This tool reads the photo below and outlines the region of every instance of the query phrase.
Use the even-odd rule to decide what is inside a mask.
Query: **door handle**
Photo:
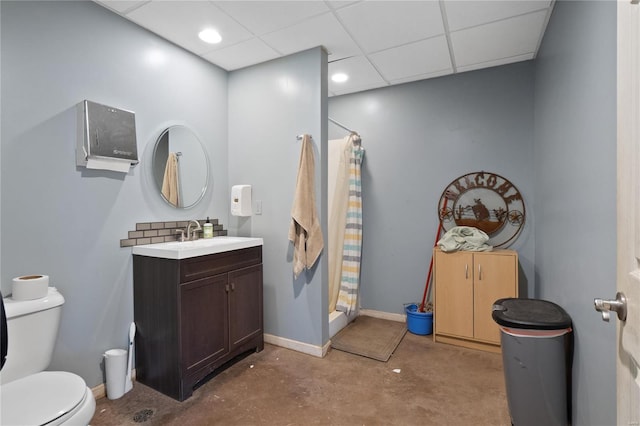
[[[618,292],[615,300],[607,300],[598,298],[594,299],[594,305],[596,310],[602,314],[602,319],[608,322],[610,318],[610,312],[613,311],[617,313],[617,316],[620,321],[625,321],[627,316],[627,302],[624,293]]]

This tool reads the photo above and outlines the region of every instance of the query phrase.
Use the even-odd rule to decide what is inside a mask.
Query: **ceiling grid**
[[[294,1],[131,0],[93,0],[97,3],[228,71],[242,68],[322,45],[329,54],[329,75],[339,71],[350,75],[344,83],[329,82],[329,91],[332,96],[533,59],[539,48],[556,0],[387,0],[336,1],[328,0]],[[213,27],[222,35],[222,43],[210,45],[198,39],[197,33],[207,27]]]

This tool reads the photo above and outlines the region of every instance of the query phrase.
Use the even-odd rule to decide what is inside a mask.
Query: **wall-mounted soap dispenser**
[[[231,189],[231,214],[234,216],[251,216],[252,212],[252,208],[251,185],[234,185]]]

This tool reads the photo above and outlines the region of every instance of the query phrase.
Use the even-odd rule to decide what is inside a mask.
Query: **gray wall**
[[[389,312],[402,313],[404,303],[420,301],[423,293],[438,224],[437,205],[442,192],[451,181],[466,173],[483,170],[496,173],[510,180],[522,193],[529,216],[522,234],[511,247],[519,252],[522,271],[520,281],[528,285],[523,294],[533,295],[534,246],[532,237],[533,169],[532,159],[533,151],[533,66],[530,61],[517,64],[406,84],[382,89],[331,98],[329,102],[329,117],[360,133],[366,153],[362,169],[363,191],[363,251],[360,304],[363,308]],[[329,124],[330,139],[342,137],[347,133],[335,125]]]
[[[102,383],[101,356],[106,349],[126,346],[128,327],[133,318],[131,248],[119,248],[119,242],[138,222],[212,216],[228,222],[227,169],[227,73],[115,15],[92,2],[3,2],[1,19],[2,61],[1,128],[2,292],[10,293],[12,277],[34,273],[47,274],[66,298],[58,341],[51,367],[79,373],[91,387]],[[148,157],[155,139],[166,124],[188,123],[202,139],[212,160],[212,187],[205,201],[195,209],[181,212],[167,207],[151,185]],[[75,166],[76,117],[75,105],[84,99],[135,111],[139,152],[142,163],[126,175],[103,171],[90,171]]]
[[[229,82],[229,184],[251,184],[253,201],[262,200],[262,214],[246,218],[230,217],[230,233],[263,237],[264,289],[264,320],[266,333],[320,347],[328,340],[327,260],[324,254],[313,269],[302,273],[296,281],[292,273],[292,250],[287,238],[301,146],[295,136],[305,133],[312,134],[316,166],[315,171],[316,201],[323,231],[326,236],[326,130],[327,69],[326,54],[320,47],[304,52],[230,73]]]
[[[47,273],[67,299],[52,367],[80,373],[91,387],[102,382],[101,355],[105,349],[125,346],[128,323],[133,319],[131,249],[119,249],[118,242],[137,222],[210,216],[222,219],[233,233],[265,237],[265,332],[318,346],[327,342],[326,256],[313,271],[293,281],[287,231],[300,147],[294,136],[306,132],[314,136],[318,206],[326,232],[326,54],[317,49],[231,73],[227,92],[227,74],[90,2],[2,2],[1,16],[2,53],[0,215],[2,292],[9,293],[11,277],[33,273]],[[403,303],[417,301],[422,295],[437,223],[436,204],[443,188],[456,177],[469,171],[488,170],[509,178],[522,192],[528,212],[527,228],[512,247],[518,251],[528,295],[550,299],[565,307],[574,319],[576,338],[574,377],[574,424],[611,424],[615,422],[615,325],[603,323],[592,309],[592,298],[614,296],[615,282],[615,2],[558,2],[537,60],[330,99],[330,116],[359,131],[367,151],[363,168],[364,236],[361,303],[364,308],[401,313]],[[183,212],[170,209],[155,192],[146,166],[154,139],[167,124],[190,124],[202,138],[212,161],[212,188],[199,208]],[[76,103],[87,99],[135,111],[141,164],[126,176],[75,168]],[[254,200],[263,200],[263,214],[249,218],[228,217],[230,184],[252,183]],[[331,139],[344,136],[344,131],[330,124]],[[148,55],[155,51],[167,61],[153,64]]]
[[[593,425],[616,424],[615,360],[616,350],[615,330],[617,322],[604,323],[593,307],[594,297],[615,297],[616,270],[616,2],[598,1],[561,1],[556,3],[536,64],[535,77],[535,235],[537,296],[556,302],[567,310],[574,322],[575,340],[573,408],[575,425]]]

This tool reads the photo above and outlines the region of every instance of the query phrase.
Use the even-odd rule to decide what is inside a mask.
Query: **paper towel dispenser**
[[[76,154],[76,165],[91,168],[106,169],[127,172],[131,166],[139,164],[137,149],[135,121],[135,113],[85,100],[78,105],[78,116],[79,120]]]

